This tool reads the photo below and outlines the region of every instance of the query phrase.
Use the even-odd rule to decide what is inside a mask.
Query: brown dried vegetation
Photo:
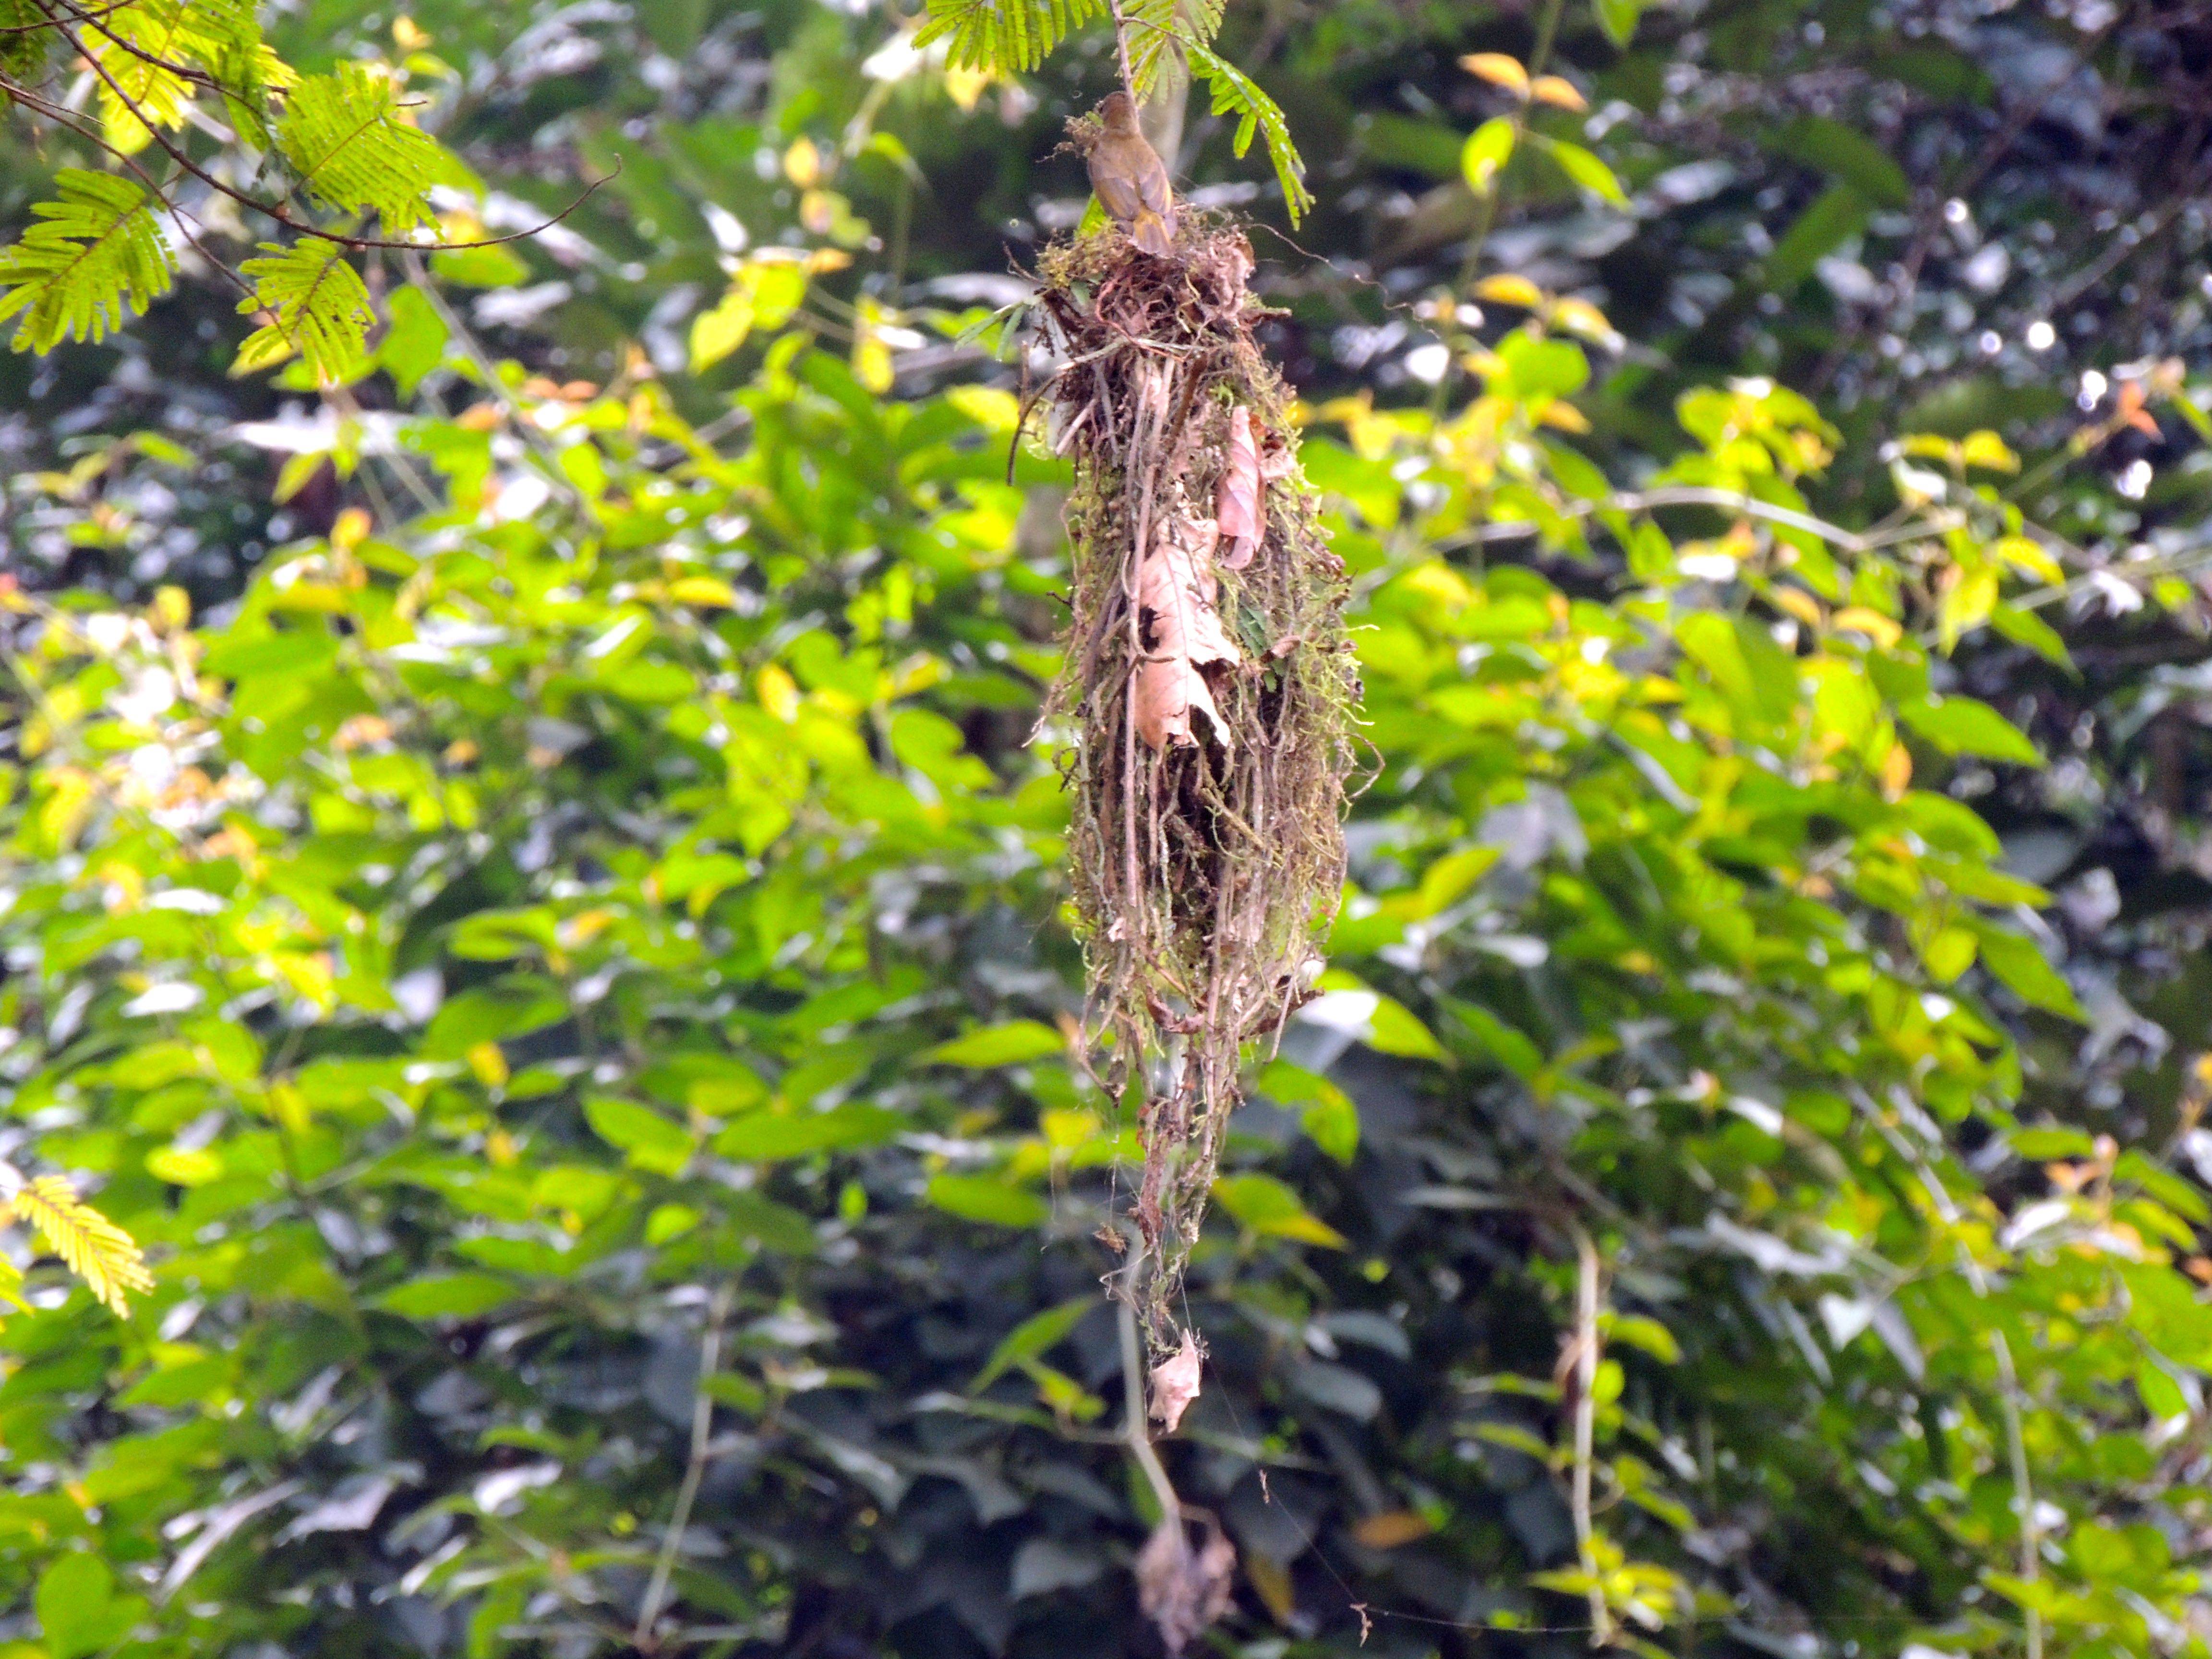
[[[1344,877],[1341,811],[1353,752],[1357,671],[1340,613],[1349,586],[1298,471],[1287,393],[1253,337],[1264,310],[1248,291],[1253,254],[1241,231],[1185,212],[1172,258],[1150,256],[1114,230],[1057,245],[1043,257],[1037,315],[1059,368],[1046,395],[1052,441],[1076,471],[1066,519],[1075,562],[1069,652],[1046,716],[1074,730],[1065,772],[1076,798],[1072,846],[1075,901],[1090,972],[1085,1034],[1106,1085],[1138,1107],[1146,1162],[1135,1212],[1148,1264],[1137,1296],[1157,1355],[1180,1348],[1170,1304],[1202,1216],[1245,1045],[1271,1035],[1310,993]]]

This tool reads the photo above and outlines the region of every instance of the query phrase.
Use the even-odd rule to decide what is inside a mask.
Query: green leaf
[[[763,1161],[884,1144],[908,1127],[908,1120],[901,1113],[865,1105],[845,1104],[826,1111],[757,1112],[733,1121],[715,1137],[714,1148],[719,1156],[738,1161]]]
[[[2094,1139],[2084,1130],[2042,1128],[2015,1131],[2007,1139],[2014,1153],[2022,1158],[2038,1162],[2093,1156]]]
[[[1331,1095],[1311,1101],[1300,1114],[1301,1128],[1325,1154],[1340,1164],[1350,1165],[1357,1154],[1359,1135],[1359,1120],[1356,1106],[1349,1096],[1336,1090]]]
[[[1990,974],[2032,1006],[2086,1024],[2087,1018],[2070,987],[2033,939],[1977,918],[1972,924],[1978,938],[1980,959]]]
[[[380,66],[343,60],[332,74],[307,76],[289,90],[276,137],[300,184],[318,200],[337,210],[376,212],[386,237],[399,237],[430,221],[427,191],[445,171],[442,152],[434,138],[399,119],[397,88]]]
[[[175,260],[157,222],[155,204],[137,184],[125,178],[64,167],[56,176],[57,200],[33,204],[30,211],[38,221],[0,255],[0,319],[21,313],[11,343],[15,350],[48,353],[67,339],[100,342],[170,290]]]
[[[689,1130],[645,1105],[611,1097],[592,1097],[584,1103],[586,1118],[596,1134],[625,1152],[629,1164],[668,1175],[678,1173],[692,1156],[693,1140]]]
[[[656,1248],[690,1233],[698,1226],[702,1218],[698,1211],[684,1205],[664,1204],[656,1206],[647,1217],[645,1236],[647,1244]]]
[[[1969,928],[1951,926],[1939,931],[1923,951],[1923,959],[1929,975],[1938,984],[1948,984],[1954,981],[1973,963],[1978,948],[1977,935]]]
[[[916,48],[926,48],[941,39],[949,41],[947,61],[956,67],[1004,72],[1028,72],[1036,70],[1067,34],[1107,10],[1103,0],[927,0],[926,20],[914,39]]]
[[[517,286],[529,281],[531,266],[511,247],[501,244],[436,252],[430,258],[431,274],[441,281],[466,287],[492,289]]]
[[[2033,611],[2001,603],[1993,608],[1988,621],[1998,634],[2073,674],[2079,675],[2063,638]]]
[[[1665,1364],[1676,1364],[1682,1358],[1681,1347],[1672,1332],[1664,1325],[1647,1316],[1615,1316],[1605,1334],[1607,1340],[1638,1349]]]
[[[1340,1233],[1310,1214],[1295,1192],[1281,1182],[1263,1174],[1248,1173],[1219,1177],[1213,1184],[1212,1193],[1224,1209],[1253,1233],[1340,1249],[1346,1248],[1346,1242]]]
[[[1051,1218],[1050,1204],[1036,1194],[988,1176],[942,1175],[931,1178],[924,1193],[927,1201],[936,1207],[965,1219],[1012,1228],[1025,1229],[1040,1226]]]
[[[1407,1058],[1448,1061],[1449,1055],[1423,1022],[1401,1003],[1386,995],[1376,994],[1376,1006],[1370,1018],[1366,1045],[1380,1053]]]
[[[1290,137],[1286,119],[1279,107],[1247,76],[1203,46],[1186,38],[1183,44],[1192,74],[1206,82],[1212,94],[1212,113],[1217,117],[1233,114],[1240,118],[1231,144],[1238,157],[1247,153],[1256,130],[1263,136],[1284,196],[1287,213],[1294,228],[1316,201],[1304,182],[1304,165]]]
[[[1510,371],[1506,384],[1498,388],[1503,394],[1527,398],[1569,397],[1582,390],[1589,382],[1589,360],[1581,348],[1573,342],[1516,331],[1499,342],[1496,352]]]
[[[2166,1420],[2184,1415],[2189,1411],[2188,1398],[2178,1382],[2155,1361],[2147,1357],[2138,1362],[2134,1374],[2137,1390],[2147,1411],[2156,1419]]]
[[[978,1029],[927,1050],[917,1057],[919,1063],[952,1066],[978,1069],[1022,1063],[1066,1054],[1066,1038],[1054,1028],[1033,1020],[1018,1020]]]
[[[723,1226],[739,1237],[787,1255],[803,1255],[811,1252],[816,1243],[811,1224],[803,1213],[751,1192],[737,1192],[717,1196],[714,1206]]]
[[[1729,617],[1704,611],[1682,618],[1676,629],[1676,640],[1684,653],[1707,674],[1730,703],[1740,707],[1751,705],[1756,698],[1752,671],[1737,632]]]
[[[441,365],[449,335],[447,326],[428,298],[415,287],[398,288],[388,299],[389,325],[376,350],[376,365],[389,373],[402,398],[411,398],[424,378]]]
[[[114,1574],[104,1560],[88,1552],[71,1550],[57,1557],[40,1576],[33,1601],[50,1659],[76,1659],[109,1648],[124,1636],[145,1605],[138,1597],[116,1598]]]
[[[970,1394],[979,1393],[1006,1371],[1022,1362],[1038,1358],[1066,1337],[1085,1316],[1103,1304],[1097,1296],[1085,1296],[1039,1313],[1023,1322],[999,1344],[967,1389]]]
[[[174,1409],[197,1404],[219,1396],[232,1376],[234,1363],[228,1355],[216,1354],[168,1365],[151,1373],[120,1395],[118,1404]]]
[[[1910,204],[1911,188],[1900,165],[1873,140],[1832,118],[1803,115],[1792,122],[1778,135],[1773,146],[1778,153],[1826,172],[1877,204],[1898,209]]]
[[[33,85],[43,78],[46,67],[50,39],[54,31],[35,0],[0,0],[0,69],[20,85]]]
[[[1270,1062],[1255,1080],[1258,1091],[1285,1107],[1301,1106],[1301,1127],[1324,1153],[1340,1164],[1349,1165],[1356,1155],[1360,1132],[1358,1109],[1349,1096],[1327,1078],[1280,1059]]]
[[[338,385],[359,375],[366,351],[366,331],[374,319],[367,289],[337,244],[309,238],[289,249],[271,242],[260,245],[267,257],[242,262],[240,272],[254,282],[254,294],[238,307],[242,313],[271,317],[242,343],[232,372],[241,374],[272,366],[297,353],[323,385]]]
[[[1164,76],[1175,63],[1178,49],[1187,53],[1193,46],[1203,46],[1218,33],[1226,0],[1121,0],[1117,15],[1128,40],[1129,75],[1132,88],[1140,101],[1152,99]]]
[[[1422,873],[1413,908],[1416,920],[1432,918],[1457,902],[1498,861],[1502,849],[1491,845],[1463,848],[1434,859]]]
[[[1967,696],[1953,696],[1912,700],[1900,704],[1896,711],[1904,723],[1948,755],[1966,754],[2027,766],[2042,766],[2043,757],[2027,736],[1988,704]]]
[[[1506,117],[1496,117],[1486,121],[1468,137],[1461,154],[1462,173],[1468,184],[1478,195],[1487,194],[1514,150],[1516,134],[1514,122]]]
[[[469,1319],[481,1316],[514,1299],[518,1293],[516,1286],[507,1279],[487,1273],[464,1272],[422,1278],[398,1287],[379,1298],[375,1305],[402,1317],[418,1320]]]
[[[691,368],[696,374],[736,351],[756,329],[770,330],[782,326],[804,300],[807,284],[804,269],[795,262],[755,259],[742,265],[720,303],[694,319],[690,338]]]
[[[1628,198],[1610,167],[1595,153],[1580,145],[1562,140],[1545,139],[1544,147],[1571,182],[1614,206],[1626,206]]]
[[[1626,48],[1632,40],[1643,7],[1640,0],[1595,0],[1595,14],[1602,32],[1617,48]]]
[[[1465,139],[1453,128],[1436,120],[1425,120],[1385,112],[1362,114],[1357,129],[1361,155],[1377,165],[1419,172],[1440,179],[1459,177]]]
[[[427,1058],[459,1060],[480,1043],[504,1042],[562,1020],[569,1012],[567,1002],[550,982],[528,975],[516,975],[449,998],[439,1009],[422,1035],[422,1049]]]
[[[1544,1055],[1535,1042],[1520,1030],[1506,1024],[1487,1010],[1469,1003],[1455,1003],[1450,1010],[1494,1059],[1522,1080],[1533,1079],[1544,1066]]]
[[[1836,185],[1818,198],[1792,222],[1765,259],[1766,284],[1776,295],[1789,296],[1810,276],[1819,260],[1863,228],[1872,207],[1866,196],[1849,185]]]

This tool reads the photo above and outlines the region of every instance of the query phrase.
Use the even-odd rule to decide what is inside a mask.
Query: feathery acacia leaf
[[[52,30],[33,0],[0,0],[0,69],[18,83],[33,83],[44,75]]]
[[[1263,135],[1285,196],[1286,208],[1294,226],[1316,201],[1304,180],[1304,165],[1291,141],[1282,110],[1247,76],[1200,43],[1185,41],[1194,74],[1206,81],[1212,94],[1212,112],[1216,115],[1234,114],[1241,118],[1233,141],[1234,152],[1240,156],[1248,152],[1255,131]]]
[[[181,0],[135,0],[106,13],[94,27],[82,31],[78,40],[100,72],[99,87],[104,135],[124,155],[136,155],[152,143],[154,126],[173,131],[183,125],[195,90],[185,73],[200,42]]]
[[[131,179],[77,169],[64,169],[56,176],[58,200],[34,204],[32,210],[40,221],[0,255],[0,319],[22,313],[11,343],[17,350],[49,351],[66,338],[100,341],[170,289],[174,261],[149,196]]]
[[[1141,100],[1153,91],[1164,74],[1171,74],[1176,66],[1173,47],[1179,44],[1186,49],[1207,47],[1220,27],[1224,14],[1225,0],[1126,0],[1121,11],[1127,33],[1132,90]]]
[[[127,1233],[82,1201],[66,1178],[48,1175],[31,1179],[6,1205],[8,1218],[21,1219],[34,1226],[47,1244],[89,1288],[97,1298],[120,1316],[128,1316],[127,1291],[149,1291],[155,1285],[137,1244]]]
[[[305,76],[291,91],[276,134],[279,145],[303,184],[316,198],[332,207],[350,211],[374,210],[388,234],[401,235],[428,221],[425,193],[442,170],[443,155],[434,138],[401,120],[395,87],[386,76],[363,64],[346,62],[334,74]]]
[[[244,262],[239,269],[255,283],[255,294],[239,306],[242,313],[273,313],[273,319],[242,343],[232,373],[244,374],[275,364],[297,352],[325,385],[343,381],[359,362],[366,349],[366,331],[374,319],[368,293],[339,245],[316,238],[288,249],[272,242],[260,245],[269,257]]]
[[[200,61],[222,89],[225,110],[239,134],[260,150],[274,148],[269,121],[269,95],[295,85],[301,77],[263,39],[258,15],[258,0],[197,0],[193,12],[201,27]]]
[[[915,46],[924,48],[939,40],[949,40],[948,60],[954,67],[1004,72],[1032,71],[1072,32],[1108,10],[1103,0],[927,0],[927,17],[915,38]]]

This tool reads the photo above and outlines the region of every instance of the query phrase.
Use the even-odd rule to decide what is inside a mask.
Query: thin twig
[[[1135,1317],[1136,1279],[1147,1257],[1141,1237],[1131,1243],[1129,1264],[1119,1276],[1124,1282],[1115,1290],[1125,1395],[1124,1440],[1145,1474],[1163,1511],[1164,1522],[1180,1523],[1181,1503],[1153,1445],[1149,1426],[1150,1419],[1144,1395],[1143,1348],[1139,1338]]]
[[[2021,1577],[2030,1584],[2039,1580],[2041,1558],[2039,1524],[2025,1445],[2020,1404],[2020,1382],[2003,1333],[1991,1328],[1988,1334],[1999,1378],[2010,1469],[2020,1518],[2019,1559]],[[2026,1659],[2043,1659],[2043,1633],[2040,1613],[2031,1602],[2025,1607]]]
[[[1115,26],[1117,51],[1122,82],[1133,102],[1136,96],[1136,89],[1132,70],[1127,40],[1127,25],[1119,0],[1109,0]]]
[[[193,161],[186,151],[164,135],[139,102],[125,92],[98,57],[58,19],[52,27],[76,50],[122,106],[130,111],[163,152],[182,170],[212,190],[300,234],[360,252],[374,249],[465,251],[527,240],[551,228],[576,211],[602,187],[621,173],[620,158],[613,173],[590,183],[576,199],[537,227],[499,236],[459,243],[427,243],[415,240],[359,237],[327,230],[300,219],[279,206],[230,185]],[[125,158],[125,152],[106,140],[93,140],[114,157]],[[11,84],[5,88],[8,97],[17,98],[19,90]]]
[[[690,1450],[685,1472],[632,1636],[631,1644],[647,1655],[657,1650],[653,1628],[666,1594],[675,1561],[708,1460],[714,1403],[706,1386],[718,1368],[724,1332],[734,1295],[734,1284],[726,1283],[714,1293],[702,1340],[691,1426]]]
[[[1600,1352],[1598,1319],[1601,1263],[1594,1241],[1578,1223],[1570,1223],[1578,1256],[1576,1350],[1577,1389],[1571,1498],[1574,1528],[1582,1571],[1589,1581],[1586,1594],[1592,1617],[1591,1646],[1607,1646],[1613,1634],[1610,1613],[1599,1577],[1591,1508],[1591,1473],[1594,1461],[1595,1392]]]
[[[1942,514],[1881,532],[1856,532],[1817,517],[1765,501],[1744,493],[1706,487],[1674,486],[1639,492],[1622,492],[1599,500],[1569,502],[1558,508],[1560,518],[1583,519],[1605,512],[1634,513],[1672,507],[1705,506],[1725,509],[1814,534],[1850,553],[1863,554],[1899,544],[1942,536],[1964,521],[1959,514]],[[1514,520],[1489,524],[1436,543],[1441,547],[1522,538],[1540,533],[1541,526],[1532,521]]]

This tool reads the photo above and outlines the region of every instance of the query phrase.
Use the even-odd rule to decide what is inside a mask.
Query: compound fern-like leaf
[[[45,73],[52,28],[50,21],[32,0],[0,0],[0,69],[20,85],[36,82]]]
[[[1071,32],[1108,10],[1103,0],[927,0],[927,17],[915,38],[915,46],[924,48],[939,40],[948,40],[948,62],[954,67],[1007,73],[1033,71]]]
[[[388,235],[401,235],[429,220],[426,193],[443,169],[443,154],[434,138],[403,121],[395,88],[389,78],[365,65],[346,62],[333,74],[306,76],[290,91],[276,136],[280,147],[304,185],[319,199],[337,210],[376,212]]]
[[[106,11],[93,27],[81,30],[76,39],[97,69],[104,134],[108,143],[125,155],[135,155],[153,142],[153,127],[173,131],[182,126],[196,94],[190,72],[198,65],[200,38],[191,9],[179,0],[131,0]]]
[[[1216,115],[1233,114],[1240,118],[1232,144],[1238,156],[1247,154],[1255,133],[1263,135],[1294,225],[1316,202],[1304,180],[1304,166],[1291,139],[1283,111],[1251,79],[1204,46],[1187,40],[1185,43],[1194,74],[1207,82],[1212,95],[1212,112]]]
[[[7,1205],[8,1215],[33,1224],[51,1249],[84,1281],[97,1298],[120,1316],[128,1316],[126,1292],[151,1291],[154,1283],[136,1243],[118,1226],[82,1201],[67,1180],[57,1176],[41,1176],[28,1182]]]
[[[242,343],[232,372],[244,374],[279,362],[297,352],[324,385],[341,383],[359,367],[374,315],[368,290],[338,245],[317,238],[288,248],[277,244],[260,245],[267,257],[243,262],[239,270],[256,284],[254,295],[239,306],[242,313],[267,313],[272,319]]]
[[[101,340],[171,289],[174,259],[156,216],[155,205],[137,184],[125,178],[65,168],[57,175],[58,200],[34,204],[32,210],[38,220],[15,246],[0,252],[0,318],[21,313],[11,343],[15,349],[47,353],[65,339]]]
[[[1173,48],[1179,44],[1186,49],[1207,47],[1217,33],[1224,18],[1225,0],[1123,0],[1120,13],[1127,32],[1132,88],[1140,100],[1149,96],[1174,63]]]

